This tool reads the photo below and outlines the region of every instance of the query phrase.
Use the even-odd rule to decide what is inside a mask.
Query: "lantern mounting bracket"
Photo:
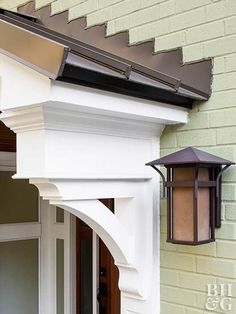
[[[163,186],[163,198],[167,197],[166,196],[166,180],[164,175],[158,168],[153,165],[150,166],[157,171],[161,177],[162,178]]]
[[[216,181],[216,197],[219,198],[220,194],[220,180],[223,174],[231,165],[225,165],[227,166],[223,167],[217,176]]]
[[[220,172],[218,174],[216,180],[216,216],[216,220],[215,224],[216,228],[220,228],[221,226],[221,187],[220,189],[221,184],[220,181],[224,172],[232,165],[226,165],[226,166],[222,168]]]

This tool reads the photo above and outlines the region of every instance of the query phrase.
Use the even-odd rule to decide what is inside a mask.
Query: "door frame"
[[[68,212],[64,210],[64,223],[56,222],[56,206],[50,205],[48,201],[41,200],[41,210],[42,228],[41,243],[40,250],[41,248],[40,266],[41,270],[40,283],[41,314],[57,314],[57,258],[56,254],[57,250],[57,239],[64,240],[64,313],[76,314],[76,279],[75,281],[76,266],[75,259],[76,261],[75,249],[76,245],[75,236],[75,218]]]

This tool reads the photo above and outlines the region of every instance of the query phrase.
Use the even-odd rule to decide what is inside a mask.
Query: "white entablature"
[[[42,197],[72,213],[87,223],[103,240],[111,252],[120,271],[119,285],[122,293],[122,313],[156,314],[159,304],[159,189],[156,175],[144,164],[158,156],[160,134],[166,124],[187,122],[187,110],[163,104],[119,95],[94,89],[50,80],[5,56],[1,56],[1,103],[1,120],[17,134],[17,171],[15,178],[27,178],[38,187]],[[101,198],[115,198],[115,215],[111,212],[97,200]],[[12,76],[18,89],[12,91]]]

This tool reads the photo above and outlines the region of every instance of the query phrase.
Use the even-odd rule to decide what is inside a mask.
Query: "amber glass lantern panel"
[[[178,241],[187,241],[191,242],[194,241],[194,187],[174,187],[173,190],[172,210],[173,216],[173,240]],[[174,168],[173,171],[172,181],[190,181],[194,182],[195,173],[194,170],[196,169],[188,167],[190,168]]]
[[[208,187],[198,187],[197,194],[197,199],[195,199],[194,191],[195,191],[194,187],[196,168],[188,167],[184,168],[180,167],[181,168],[174,168],[172,173],[172,182],[182,182],[181,186],[175,187],[172,188],[172,235],[173,241],[188,242],[205,241],[210,239],[210,191]],[[198,168],[198,174],[197,181],[209,181],[209,168]],[[196,235],[195,229],[197,229],[197,238]],[[195,216],[195,210],[197,214]]]
[[[210,188],[208,187],[202,187],[198,188],[198,201],[197,205],[198,209],[198,241],[202,241],[209,240],[211,236],[210,223]],[[198,180],[201,181],[209,181],[209,169],[207,168],[199,168],[198,173]]]

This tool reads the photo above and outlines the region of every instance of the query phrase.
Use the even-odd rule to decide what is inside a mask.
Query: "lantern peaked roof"
[[[229,165],[234,164],[234,163],[230,161],[211,154],[195,148],[193,147],[189,147],[184,149],[155,160],[147,163],[146,165],[150,166],[159,165],[167,165],[188,164],[208,164],[225,165]]]

